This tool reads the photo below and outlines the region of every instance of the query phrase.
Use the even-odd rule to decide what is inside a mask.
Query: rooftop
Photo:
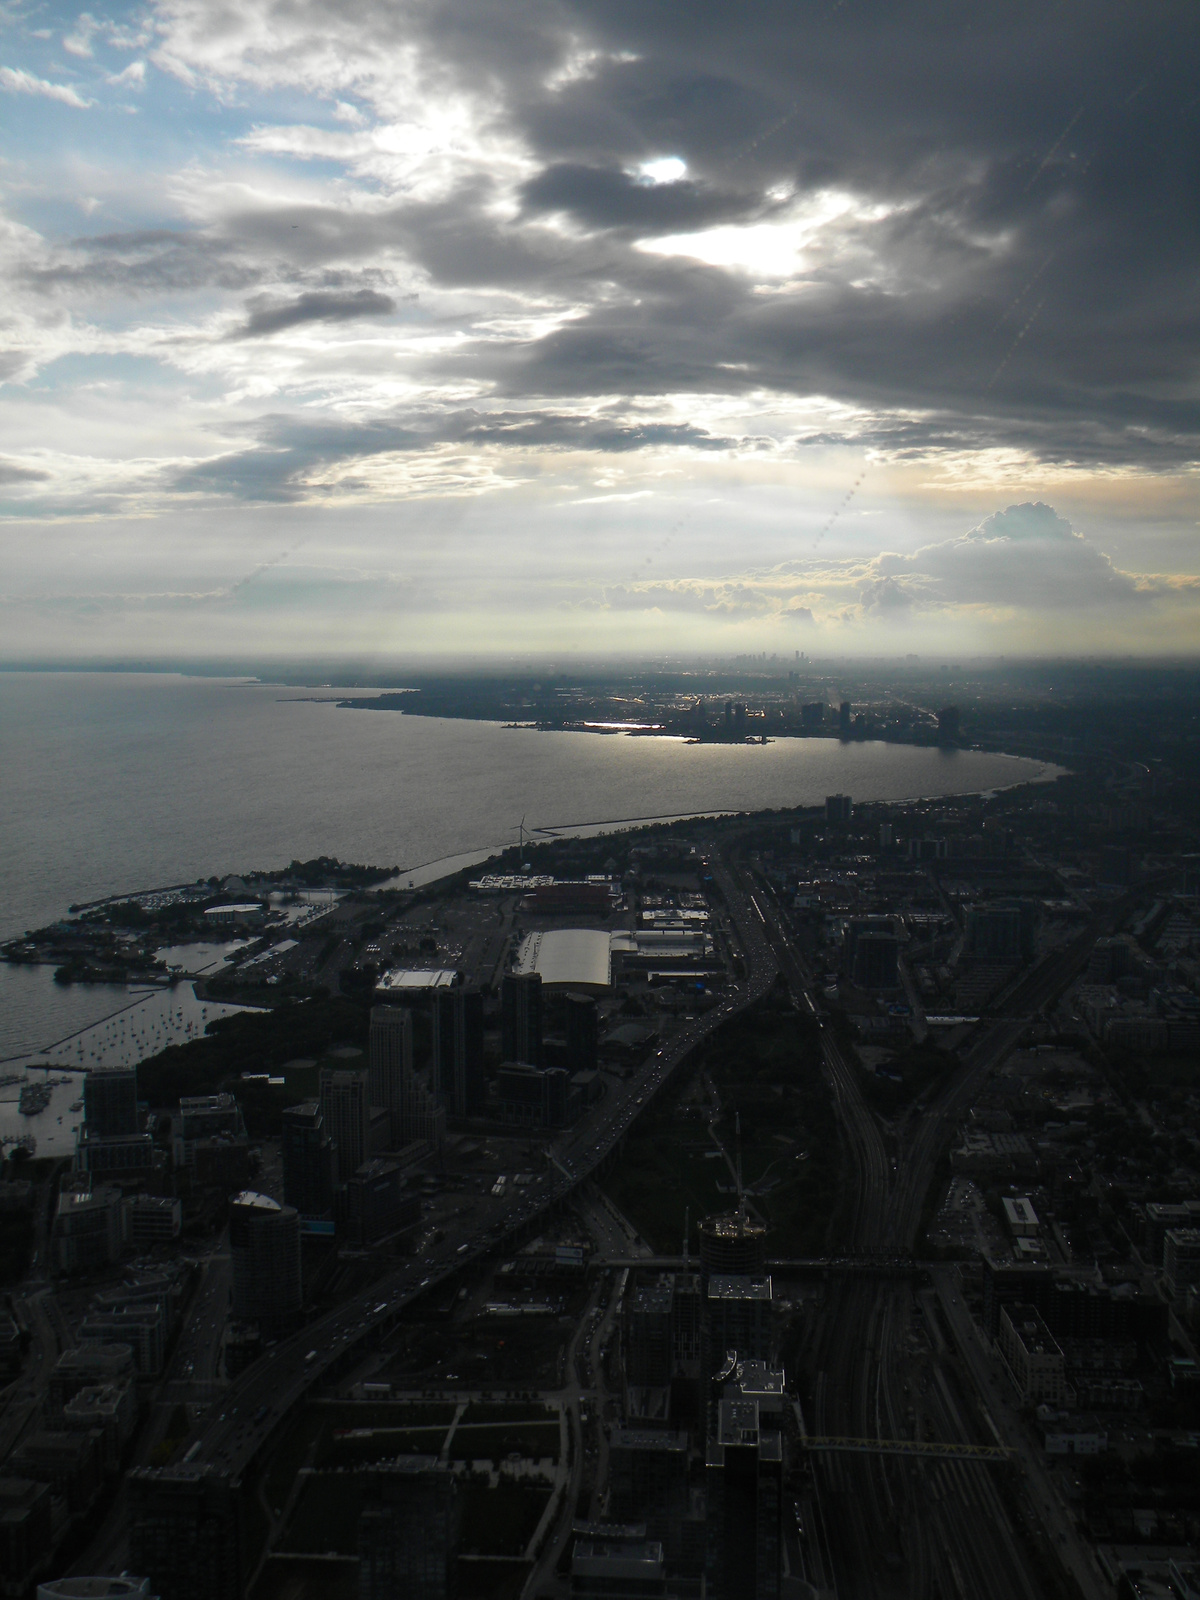
[[[566,928],[530,933],[521,941],[514,970],[520,974],[537,973],[545,986],[580,989],[609,989],[611,981],[610,934],[602,929]]]
[[[763,1225],[742,1214],[734,1213],[704,1219],[699,1225],[700,1229],[716,1238],[725,1239],[746,1238],[765,1235],[766,1230]]]
[[[454,969],[393,969],[381,975],[376,984],[376,993],[383,995],[452,987],[457,975]]]
[[[660,1575],[663,1564],[663,1548],[660,1542],[649,1540],[578,1540],[575,1544],[571,1571],[575,1577],[602,1577],[606,1580],[625,1579],[639,1580]]]
[[[741,1275],[714,1275],[709,1278],[708,1295],[709,1300],[746,1300],[772,1302],[772,1280],[770,1276],[756,1277]]]
[[[279,1202],[267,1195],[253,1191],[243,1191],[233,1197],[231,1204],[243,1207],[247,1207],[269,1212],[278,1212],[283,1209]]]
[[[751,1399],[726,1398],[720,1401],[718,1441],[721,1445],[734,1445],[757,1444],[759,1436],[759,1408],[757,1402]]]
[[[740,1361],[736,1369],[734,1379],[739,1394],[746,1399],[777,1400],[783,1396],[785,1388],[785,1372],[781,1369],[773,1369],[763,1362],[754,1360]]]
[[[688,1437],[686,1433],[657,1428],[636,1428],[615,1426],[611,1431],[610,1447],[614,1449],[642,1450],[656,1452],[669,1452],[686,1455],[688,1448]]]
[[[632,1303],[632,1311],[663,1314],[671,1312],[673,1293],[671,1284],[659,1282],[652,1285],[642,1286],[635,1291]]]
[[[1061,1357],[1061,1350],[1038,1310],[1034,1306],[1023,1304],[1015,1304],[1004,1307],[1003,1316],[1008,1322],[1028,1355],[1051,1356]]]

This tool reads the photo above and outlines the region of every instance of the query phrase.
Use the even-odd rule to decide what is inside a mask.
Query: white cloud
[[[1117,569],[1107,557],[1044,503],[1016,504],[992,515],[962,537],[922,547],[909,556],[882,554],[871,563],[872,605],[904,604],[977,605],[1045,611],[1143,606],[1151,591],[1148,581]]]
[[[308,125],[290,125],[273,124],[254,127],[236,142],[249,151],[296,158],[329,161],[354,162],[373,153],[379,147],[373,132],[347,132]]]
[[[0,88],[11,93],[18,93],[47,98],[80,109],[88,108],[94,103],[82,97],[72,86],[54,83],[36,76],[23,69],[15,69],[0,65]]]
[[[146,63],[142,60],[136,60],[130,64],[119,73],[109,76],[108,81],[110,85],[140,87],[144,85],[146,76]]]
[[[655,491],[647,489],[633,491],[609,493],[572,500],[571,504],[579,506],[602,504],[616,502],[627,502],[652,497]]]
[[[1046,504],[1028,501],[995,513],[961,536],[925,545],[908,554],[884,553],[866,560],[790,562],[769,570],[705,579],[651,580],[615,591],[609,602],[624,608],[690,609],[709,614],[844,623],[930,626],[961,616],[984,626],[1020,619],[1091,626],[1123,624],[1154,629],[1156,617],[1184,619],[1200,602],[1200,579],[1125,572]]]
[[[82,12],[78,18],[73,32],[64,36],[63,45],[68,52],[79,57],[89,58],[93,55],[92,42],[93,37],[101,26],[90,13]]]

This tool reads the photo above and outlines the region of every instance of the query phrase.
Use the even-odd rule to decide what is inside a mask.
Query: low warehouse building
[[[518,974],[537,973],[545,989],[598,993],[608,990],[611,985],[610,934],[604,930],[576,928],[536,931],[527,935],[521,943],[514,969]]]

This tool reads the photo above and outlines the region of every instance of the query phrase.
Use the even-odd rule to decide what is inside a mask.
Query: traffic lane
[[[203,1261],[201,1277],[179,1337],[169,1374],[172,1379],[206,1379],[215,1376],[225,1322],[232,1262],[227,1254],[215,1254]]]

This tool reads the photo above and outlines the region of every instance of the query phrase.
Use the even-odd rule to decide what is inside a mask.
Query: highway
[[[582,1493],[590,1490],[589,1508],[594,1516],[600,1488],[607,1481],[608,1435],[604,1422],[607,1394],[604,1364],[604,1348],[615,1334],[626,1274],[620,1271],[600,1278],[566,1350],[563,1390],[558,1395],[572,1440],[572,1461],[565,1494],[541,1556],[534,1564],[521,1591],[525,1595],[562,1594],[570,1586],[558,1572],[559,1563],[569,1545]],[[593,1205],[586,1220],[593,1235],[606,1224]]]

